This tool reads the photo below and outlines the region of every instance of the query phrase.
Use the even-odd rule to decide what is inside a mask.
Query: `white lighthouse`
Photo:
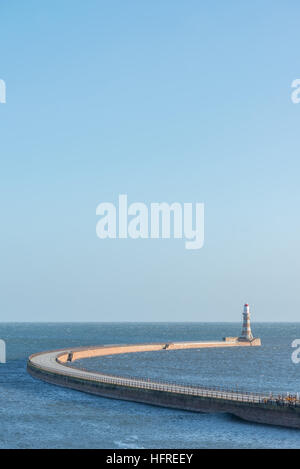
[[[223,340],[227,342],[234,342],[239,346],[260,346],[261,342],[260,338],[254,338],[252,334],[250,323],[250,311],[249,304],[245,303],[247,304],[244,304],[243,314],[243,318],[242,331],[240,336],[238,337],[224,337]]]
[[[253,340],[253,336],[251,331],[250,320],[250,309],[248,303],[244,304],[243,316],[243,320],[242,331],[241,335],[239,338],[239,340],[245,340],[249,341]]]

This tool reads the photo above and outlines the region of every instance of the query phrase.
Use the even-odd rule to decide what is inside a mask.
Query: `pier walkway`
[[[245,346],[245,343],[222,341],[218,342],[185,342],[150,344],[117,345],[74,348],[38,353],[29,357],[27,369],[29,373],[33,376],[51,383],[106,397],[129,400],[157,405],[201,412],[229,412],[242,418],[258,422],[300,428],[300,402],[297,396],[274,396],[269,393],[256,393],[237,390],[228,390],[217,387],[210,387],[138,377],[117,376],[76,367],[74,363],[76,360],[98,356],[159,350],[171,350],[193,348],[199,348]]]

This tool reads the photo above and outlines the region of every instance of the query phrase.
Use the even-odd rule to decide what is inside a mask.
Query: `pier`
[[[50,383],[105,397],[125,400],[166,407],[199,412],[218,412],[229,413],[245,420],[259,423],[300,428],[300,402],[297,396],[273,396],[269,393],[252,393],[236,390],[228,390],[215,387],[208,387],[168,381],[154,380],[147,378],[118,376],[91,371],[74,366],[74,361],[81,359],[116,354],[185,349],[217,347],[240,347],[261,345],[259,339],[246,340],[234,337],[217,342],[182,342],[124,345],[115,345],[73,348],[39,353],[30,356],[27,365],[28,372],[34,377]]]

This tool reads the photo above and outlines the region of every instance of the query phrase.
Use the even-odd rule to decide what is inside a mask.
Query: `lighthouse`
[[[253,341],[253,336],[251,331],[250,320],[250,309],[248,303],[244,304],[243,316],[243,320],[242,331],[241,335],[239,338],[239,340]]]
[[[245,305],[244,303],[243,314],[243,318],[242,331],[240,336],[238,337],[224,337],[223,340],[227,342],[234,342],[239,346],[260,346],[261,342],[260,338],[254,338],[252,334],[250,323],[250,310],[249,305],[247,302]]]

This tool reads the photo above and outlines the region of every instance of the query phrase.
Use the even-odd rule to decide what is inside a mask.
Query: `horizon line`
[[[104,324],[125,323],[151,324],[155,323],[159,324],[163,324],[167,323],[172,324],[199,323],[205,323],[209,324],[222,323],[236,323],[240,324],[242,320],[230,321],[195,321],[191,320],[183,321],[138,321],[130,320],[100,321],[91,320],[83,321],[77,320],[79,321],[49,321],[45,320],[41,321],[0,321],[0,324],[50,324],[48,323],[57,324],[65,324],[67,323],[72,324],[76,323],[81,324],[98,324],[102,323]],[[252,319],[251,324],[266,323],[300,323],[300,321],[290,321],[292,320],[286,321],[281,320],[275,321],[253,321]]]

